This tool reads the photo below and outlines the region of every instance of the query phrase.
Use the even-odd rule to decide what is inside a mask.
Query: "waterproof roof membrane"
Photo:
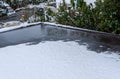
[[[120,77],[120,68],[119,50],[120,46],[119,42],[117,43],[120,40],[115,36],[116,37],[111,37],[111,35],[107,34],[107,35],[100,33],[101,34],[93,33],[89,31],[82,30],[74,28],[68,28],[68,26],[60,26],[45,24],[39,24],[39,25],[13,30],[0,33],[0,79],[119,79]]]

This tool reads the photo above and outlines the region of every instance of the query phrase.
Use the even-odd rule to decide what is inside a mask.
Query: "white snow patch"
[[[97,0],[83,0],[88,3],[86,4],[93,3]],[[62,0],[56,0],[57,3],[62,3]],[[70,0],[65,0],[66,3],[70,3]]]
[[[31,25],[35,25],[41,23],[41,22],[27,23],[29,22],[24,22],[19,25],[8,27],[2,28],[0,29],[0,33],[3,32],[5,32],[11,30],[17,29],[23,27],[29,27]],[[11,21],[10,23],[12,23]],[[14,21],[13,20],[13,22],[14,22]]]
[[[41,3],[37,5],[30,4],[26,7],[28,8],[32,8],[30,9],[37,7],[42,8],[46,7],[47,4],[45,3]]]
[[[4,2],[3,5],[7,7],[10,5]]]
[[[48,41],[46,42],[42,42],[36,45],[20,44],[22,45],[11,46],[3,48],[0,48],[0,79],[120,79],[120,60],[118,60],[119,55],[114,55],[110,54],[109,56],[106,54],[99,54],[92,51],[88,51],[86,46],[82,45],[80,45],[77,43],[73,41],[69,42],[57,41],[56,42],[52,41]],[[114,59],[112,58],[111,57],[111,56],[115,58]]]
[[[83,0],[87,2],[87,4],[88,4],[92,3],[93,5],[96,0]]]

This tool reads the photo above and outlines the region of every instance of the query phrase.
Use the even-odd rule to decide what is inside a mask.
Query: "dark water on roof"
[[[68,29],[60,27],[56,27],[51,25],[40,26],[42,25],[35,25],[37,26],[33,26],[25,28],[15,30],[2,33],[0,33],[0,48],[8,46],[20,44],[25,43],[29,43],[29,45],[34,45],[44,41],[55,41],[62,40],[66,42],[69,41],[74,41],[78,42],[79,45],[87,45],[88,50],[90,50],[98,52],[105,51],[109,51],[120,52],[120,39],[112,37],[101,35],[98,34],[85,32],[77,30],[72,29]]]

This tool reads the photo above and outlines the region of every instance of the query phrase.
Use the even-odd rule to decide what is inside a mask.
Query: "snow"
[[[7,7],[10,5],[4,2],[3,5]]]
[[[97,0],[83,0],[87,2],[87,4],[92,3],[93,3]],[[63,1],[61,0],[56,0],[57,3],[61,3]],[[66,3],[70,3],[70,0],[65,0]]]
[[[67,42],[59,41],[45,41],[47,42],[42,42],[36,45],[28,45],[31,43],[28,43],[12,46],[1,48],[0,49],[0,79],[120,79],[120,62],[119,55],[115,54],[111,54],[99,53],[99,54],[93,51],[87,50],[87,46],[83,45],[79,45],[77,42],[71,41]]]
[[[8,7],[10,5],[0,0],[0,4],[5,6]]]
[[[94,6],[95,6],[94,3],[96,0],[83,0],[88,4],[92,3],[93,5]],[[60,3],[64,2],[62,1],[64,0],[56,0],[57,5],[57,9],[59,7]],[[68,4],[70,4],[70,0],[66,0],[64,1]],[[73,0],[75,1],[76,1],[77,0]],[[77,2],[75,2],[75,3],[76,3]]]
[[[93,3],[92,4],[97,0],[83,0],[87,2],[87,4]]]
[[[2,28],[0,29],[0,33],[12,30],[24,27],[28,27],[32,25],[35,25],[40,23],[42,22],[38,22],[32,23],[24,22],[19,25],[8,27]],[[7,23],[12,23],[16,21],[11,22],[13,21]]]
[[[46,5],[46,3],[41,3],[37,5],[30,4],[26,7],[31,9],[37,7],[44,8]]]
[[[27,8],[24,7],[19,8],[15,9],[16,12],[21,10],[25,10]]]
[[[31,4],[26,7],[30,8],[39,7],[43,8],[47,6],[48,7],[46,3],[40,3],[39,5],[35,5]],[[83,0],[87,2],[87,4],[93,3],[97,0]],[[60,4],[61,2],[62,4],[62,0],[56,0],[57,8]],[[65,0],[66,3],[70,4],[70,0]]]
[[[3,32],[15,29],[27,26],[29,24],[27,23],[22,23],[22,24],[14,26],[2,28],[1,27],[0,32]],[[11,23],[11,22],[10,21],[10,23]]]

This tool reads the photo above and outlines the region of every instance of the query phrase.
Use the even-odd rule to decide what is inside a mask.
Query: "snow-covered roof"
[[[119,55],[118,55],[113,52],[108,51],[99,53],[97,53],[94,51],[88,50],[88,43],[80,44],[77,42],[81,40],[75,40],[69,41],[65,40],[55,40],[52,38],[49,40],[43,41],[39,38],[45,36],[40,32],[42,32],[49,36],[51,35],[53,38],[54,34],[57,34],[61,36],[59,29],[60,30],[64,32],[63,36],[67,36],[66,31],[62,28],[57,29],[55,26],[55,32],[49,27],[53,26],[43,27],[39,26],[35,26],[31,27],[28,30],[27,28],[19,30],[15,30],[10,32],[0,34],[0,46],[5,43],[7,42],[12,44],[13,43],[18,40],[20,40],[17,42],[23,41],[23,43],[21,44],[14,45],[1,48],[0,49],[0,79],[120,79],[120,62]],[[69,29],[67,34],[71,36],[77,35],[79,34],[71,30],[71,34]],[[29,39],[36,40],[31,42],[29,41],[25,43],[24,42]],[[50,31],[47,33],[44,32]],[[84,37],[84,34],[81,35]]]

